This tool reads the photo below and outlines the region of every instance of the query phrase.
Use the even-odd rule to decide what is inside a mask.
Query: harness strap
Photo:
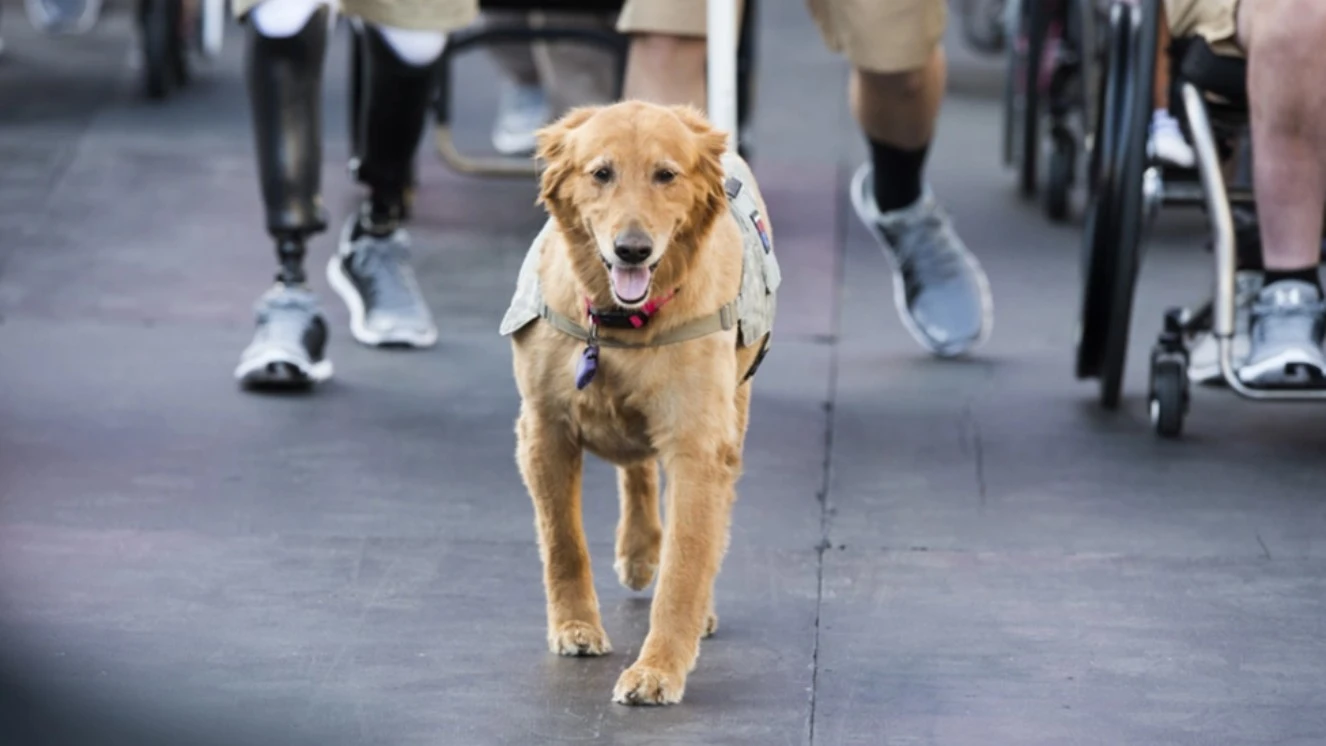
[[[676,344],[734,328],[737,321],[736,300],[726,304],[713,314],[690,322],[657,336],[647,344],[637,343],[599,337],[594,340],[598,346],[613,348],[646,348]],[[575,321],[551,309],[545,303],[540,306],[540,317],[546,320],[557,330],[567,335],[586,342],[592,340],[590,331]]]

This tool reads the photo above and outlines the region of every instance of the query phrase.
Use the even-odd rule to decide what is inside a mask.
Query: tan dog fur
[[[616,572],[621,583],[634,590],[645,589],[658,574],[648,633],[637,660],[618,678],[612,700],[626,704],[671,704],[682,700],[687,676],[697,662],[701,638],[715,631],[714,584],[725,552],[747,426],[750,384],[742,382],[761,346],[738,346],[735,329],[680,343],[641,349],[602,348],[597,377],[584,391],[576,391],[573,370],[586,344],[539,320],[513,335],[514,372],[522,402],[516,429],[519,470],[533,500],[546,594],[549,648],[561,655],[603,655],[612,649],[601,622],[581,514],[582,461],[585,450],[617,465],[621,512],[616,537]],[[643,229],[663,250],[649,294],[656,296],[678,288],[678,294],[641,330],[602,329],[601,337],[643,341],[714,312],[738,296],[743,257],[740,230],[728,209],[721,162],[726,138],[693,109],[625,101],[615,106],[577,109],[540,132],[538,154],[545,164],[540,197],[556,224],[542,252],[539,277],[548,307],[571,319],[583,320],[586,297],[599,309],[615,305],[608,276],[596,243],[631,227]],[[667,475],[667,524],[661,525],[659,511],[659,464]],[[611,184],[600,183],[593,173],[609,162],[615,174]],[[665,184],[660,169],[675,175]]]

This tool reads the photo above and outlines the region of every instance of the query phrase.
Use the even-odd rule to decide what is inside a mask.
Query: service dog
[[[622,585],[642,591],[658,576],[648,633],[637,660],[620,676],[612,695],[616,703],[643,705],[679,703],[698,657],[700,640],[717,630],[713,588],[727,545],[736,483],[741,473],[753,375],[768,348],[780,275],[764,204],[749,169],[738,155],[726,152],[727,137],[694,109],[633,102],[574,110],[539,132],[537,154],[542,166],[539,201],[551,216],[527,254],[501,333],[512,337],[514,375],[522,401],[516,427],[518,468],[533,501],[547,603],[547,641],[554,654],[597,657],[612,650],[601,620],[581,518],[582,458],[586,451],[617,465],[620,505],[614,568]],[[660,464],[666,476],[666,526],[658,513]]]

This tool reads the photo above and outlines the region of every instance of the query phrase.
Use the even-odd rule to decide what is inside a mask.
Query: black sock
[[[875,200],[881,213],[911,206],[922,196],[922,173],[928,152],[929,144],[915,150],[905,150],[869,139],[869,145],[873,170],[873,181]]]
[[[1269,285],[1275,282],[1287,280],[1294,280],[1307,283],[1321,291],[1321,286],[1318,267],[1314,265],[1309,267],[1295,270],[1266,270],[1264,274],[1264,284]]]

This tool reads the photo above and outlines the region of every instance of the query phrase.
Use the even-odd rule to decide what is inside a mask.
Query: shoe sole
[[[1326,381],[1326,360],[1294,350],[1288,350],[1279,354],[1258,362],[1245,365],[1239,371],[1239,379],[1246,384],[1262,387],[1287,388],[1312,388],[1321,387]]]
[[[365,322],[366,310],[362,299],[342,265],[342,254],[338,252],[330,261],[327,267],[327,278],[331,287],[347,306],[351,316],[350,328],[353,338],[362,344],[373,347],[398,347],[425,348],[433,346],[437,340],[438,334],[436,328],[423,331],[403,330],[394,330],[385,334],[368,329]]]
[[[850,195],[854,211],[870,233],[880,244],[884,255],[890,264],[893,275],[893,296],[895,308],[906,330],[925,349],[938,356],[948,358],[958,357],[976,350],[987,342],[993,332],[993,301],[987,278],[979,261],[968,251],[963,251],[963,260],[972,271],[977,283],[980,297],[982,318],[981,332],[977,338],[970,342],[943,346],[936,343],[926,335],[914,321],[906,304],[906,289],[902,274],[899,270],[892,246],[873,223],[871,216],[872,211],[864,203],[864,182],[867,172],[866,168],[858,168],[851,182]]]
[[[330,360],[324,360],[314,363],[297,359],[279,350],[271,350],[266,353],[241,362],[234,372],[235,377],[245,389],[295,389],[308,388],[331,379],[333,373],[333,366]]]

